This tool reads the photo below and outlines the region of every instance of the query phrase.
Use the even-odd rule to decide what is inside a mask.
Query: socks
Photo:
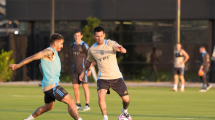
[[[174,85],[173,89],[176,90],[177,90],[177,84],[174,84]]]
[[[123,113],[127,113],[127,109],[125,109],[124,108]]]
[[[181,85],[181,89],[184,89],[184,85]]]
[[[82,120],[82,118],[77,119],[80,120]]]
[[[88,106],[89,108],[89,104],[87,102],[85,106]]]
[[[31,114],[26,120],[34,120],[34,118]]]
[[[106,115],[104,115],[103,118],[103,120],[108,120],[108,116]]]
[[[81,104],[79,103],[75,104],[78,106],[81,106]]]

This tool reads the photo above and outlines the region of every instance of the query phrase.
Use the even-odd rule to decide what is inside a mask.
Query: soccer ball
[[[123,115],[125,114],[121,114],[120,116],[119,114],[118,120],[132,120],[131,116],[129,114],[129,118],[127,118]]]

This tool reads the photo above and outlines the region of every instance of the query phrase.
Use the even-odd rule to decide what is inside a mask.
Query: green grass
[[[214,115],[215,105],[215,94],[214,96],[215,89],[211,89],[211,90],[205,93],[199,93],[197,88],[186,88],[186,92],[183,93],[179,92],[170,92],[170,88],[146,87],[129,87],[130,100],[129,113],[132,116],[133,120],[169,120],[192,119],[199,119],[210,120],[215,119],[215,113]],[[40,88],[33,86],[0,86],[0,120],[20,120],[26,118],[38,107],[44,104],[43,101],[43,94]],[[66,120],[72,119],[67,111],[67,107],[64,103],[56,102],[53,110],[38,117],[37,120]],[[91,111],[84,112],[80,111],[80,114],[83,120],[102,120],[102,116],[98,105],[96,87],[90,87],[91,95],[91,100],[90,104],[91,108]],[[111,89],[111,94],[106,96],[106,98],[109,120],[116,120],[121,113],[122,103],[118,95]],[[83,91],[81,87],[81,102],[83,107],[85,103]],[[72,87],[64,87],[70,94],[74,97]]]

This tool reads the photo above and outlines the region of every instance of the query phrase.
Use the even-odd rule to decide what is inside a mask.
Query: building
[[[128,50],[128,54],[124,55],[119,55],[122,59],[120,62],[121,70],[124,74],[125,79],[140,79],[147,76],[149,69],[147,66],[149,57],[152,47],[157,47],[161,62],[157,65],[161,76],[164,76],[163,80],[173,79],[171,78],[173,67],[173,53],[175,42],[176,44],[175,36],[176,0],[55,0],[55,31],[61,33],[65,38],[65,46],[60,55],[62,63],[62,72],[64,73],[71,74],[72,70],[72,58],[70,46],[73,40],[72,32],[77,28],[82,28],[86,23],[86,18],[90,16],[97,17],[102,21],[100,25],[105,28],[108,38],[115,40],[124,46]],[[189,53],[190,58],[186,66],[186,72],[185,76],[187,80],[198,80],[197,72],[199,68],[200,60],[200,56],[198,48],[201,44],[207,47],[207,51],[211,54],[215,40],[215,0],[182,0],[181,7],[181,42],[184,49]],[[19,36],[28,36],[28,41],[27,56],[45,48],[49,45],[51,7],[51,0],[6,0],[6,18],[9,20],[19,20]],[[28,68],[32,74],[30,75],[31,79],[39,79],[38,62],[33,62]],[[215,76],[213,76],[215,69],[214,65],[212,62],[210,76],[211,82]],[[170,77],[165,77],[166,73]]]

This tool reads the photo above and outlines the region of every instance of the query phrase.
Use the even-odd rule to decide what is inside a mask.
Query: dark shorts
[[[123,79],[122,78],[118,78],[118,79],[109,80],[99,79],[97,82],[97,91],[101,90],[99,89],[104,89],[108,90],[109,93],[109,88],[111,88],[119,94],[120,97],[121,95],[121,97],[129,94],[128,93],[127,87]]]
[[[88,83],[88,76],[89,75],[85,74],[82,81],[79,80],[79,76],[81,75],[77,73],[73,73],[72,83],[75,84],[82,84],[80,83],[84,84]]]
[[[174,68],[174,75],[184,75],[184,68]]]
[[[49,90],[44,92],[45,95],[44,98],[45,103],[50,103],[54,101],[56,100],[54,99],[56,99],[61,102],[62,100],[68,93],[65,89],[60,86],[57,86]]]

